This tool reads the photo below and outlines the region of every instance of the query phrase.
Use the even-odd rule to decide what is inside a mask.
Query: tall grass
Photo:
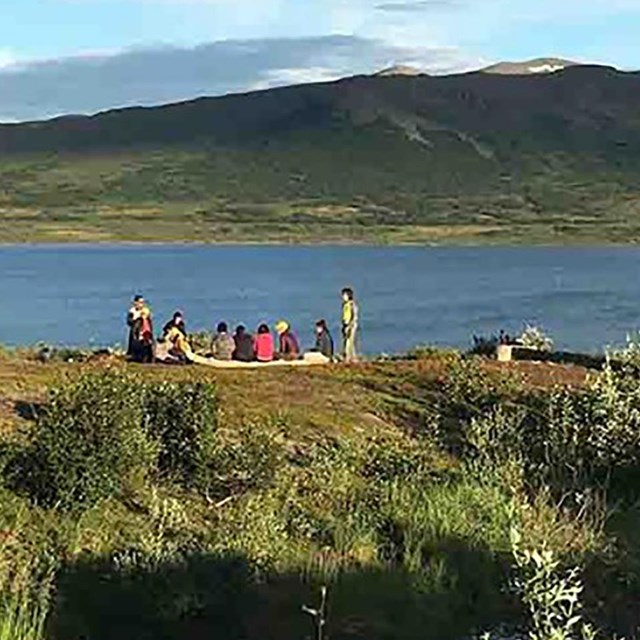
[[[45,638],[45,626],[50,606],[50,600],[54,578],[54,564],[48,554],[41,550],[35,554],[24,549],[18,541],[4,541],[0,550],[0,640],[40,640]]]
[[[40,640],[45,638],[45,624],[49,606],[47,601],[21,593],[3,597],[0,601],[0,640]]]

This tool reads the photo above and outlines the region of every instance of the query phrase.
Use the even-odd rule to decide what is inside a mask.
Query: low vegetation
[[[487,361],[422,348],[409,360],[307,371],[211,372],[186,368],[125,367],[112,359],[89,363],[29,362],[14,354],[0,356],[1,402],[3,421],[0,510],[0,636],[20,640],[235,638],[514,638],[528,635],[535,640],[635,637],[640,618],[635,604],[640,593],[640,547],[637,542],[640,454],[640,383],[632,367],[594,375],[550,365],[501,369]]]

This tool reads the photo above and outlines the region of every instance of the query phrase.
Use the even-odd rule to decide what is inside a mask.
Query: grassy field
[[[361,165],[338,171],[329,155],[301,183],[295,180],[296,168],[310,161],[307,147],[266,156],[263,152],[246,150],[235,155],[189,151],[137,152],[88,155],[25,156],[14,160],[0,159],[0,242],[139,242],[405,244],[466,245],[491,244],[627,244],[640,242],[640,197],[627,176],[559,168],[482,185],[464,182],[441,189],[420,179],[430,177],[434,168],[425,165],[424,174],[405,156],[379,174],[378,161],[367,160],[364,150],[353,160]]]
[[[127,366],[108,358],[81,364],[37,363],[27,353],[6,352],[0,359],[1,494],[0,511],[0,636],[16,640],[157,639],[208,638],[467,638],[505,626],[529,629],[537,639],[590,637],[584,623],[636,638],[640,584],[637,471],[640,388],[632,372],[589,374],[582,368],[526,364],[504,365],[442,353],[411,360],[305,370],[215,371],[187,367]],[[560,595],[555,605],[539,596],[551,588]],[[548,552],[541,565],[526,550]],[[327,611],[318,612],[324,587],[327,591]]]

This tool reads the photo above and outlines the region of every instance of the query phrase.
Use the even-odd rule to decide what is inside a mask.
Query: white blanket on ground
[[[270,362],[253,362],[223,361],[205,357],[192,353],[188,354],[187,357],[191,363],[221,369],[255,369],[275,367],[302,367],[309,366],[326,365],[330,363],[330,359],[317,352],[310,352],[303,355],[303,359],[295,360],[277,360]]]

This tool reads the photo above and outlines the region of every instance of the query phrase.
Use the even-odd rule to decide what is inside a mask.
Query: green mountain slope
[[[0,204],[5,240],[41,239],[258,241],[543,242],[635,241],[640,235],[640,73],[623,73],[607,67],[572,66],[558,73],[523,76],[477,73],[443,77],[418,76],[356,77],[333,83],[299,86],[152,108],[117,110],[90,117],[67,117],[45,122],[0,126]]]

